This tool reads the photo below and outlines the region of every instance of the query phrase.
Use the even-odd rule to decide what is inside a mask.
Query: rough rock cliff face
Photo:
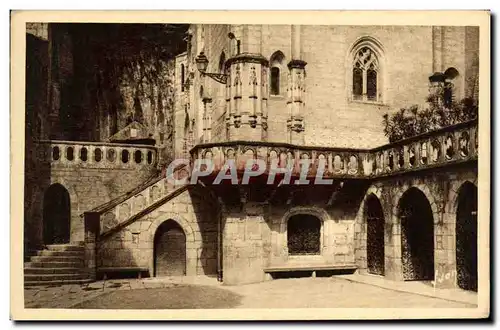
[[[87,42],[78,43],[81,49],[74,53],[89,53],[86,57],[94,64],[90,67],[84,64],[87,61],[78,61],[90,71],[84,75],[90,83],[91,89],[81,88],[83,92],[87,91],[96,117],[93,125],[95,139],[105,140],[134,121],[146,126],[150,136],[162,150],[161,159],[167,162],[173,153],[173,117],[175,93],[174,84],[175,69],[173,56],[183,50],[185,44],[182,39],[184,28],[180,26],[128,24],[125,25],[98,25],[92,28],[95,32],[90,40],[85,33],[76,32],[74,36]],[[93,130],[91,126],[87,130]]]
[[[150,138],[156,139],[156,144],[162,148],[162,159],[168,159],[173,152],[173,118],[175,91],[173,87],[174,75],[174,62],[152,56],[137,54],[137,58],[132,58],[130,62],[120,67],[112,62],[102,66],[96,79],[104,89],[97,92],[99,96],[96,103],[100,117],[100,126],[105,128],[100,133],[100,139],[105,140],[126,126],[135,121],[146,127]]]
[[[163,149],[162,159],[168,160],[173,153],[173,117],[175,94],[174,84],[175,74],[175,55],[185,51],[184,33],[188,26],[181,25],[148,24],[51,24],[47,32],[50,46],[44,55],[48,60],[47,69],[51,73],[46,82],[50,93],[48,111],[52,116],[46,127],[45,138],[87,141],[105,141],[134,121],[143,125],[148,131],[148,137],[156,140],[156,145]]]

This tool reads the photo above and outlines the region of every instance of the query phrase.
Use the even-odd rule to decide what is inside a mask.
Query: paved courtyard
[[[453,308],[476,307],[476,294],[457,290],[436,290],[424,283],[395,286],[394,282],[382,281],[371,283],[370,277],[356,275],[322,278],[281,279],[261,283],[237,286],[224,286],[212,278],[202,277],[130,279],[100,281],[83,285],[39,286],[25,288],[25,308],[77,308],[100,309],[106,308],[117,309],[160,309],[227,308],[297,308],[374,307],[403,308],[407,307],[438,308]],[[422,291],[414,294],[415,289]]]

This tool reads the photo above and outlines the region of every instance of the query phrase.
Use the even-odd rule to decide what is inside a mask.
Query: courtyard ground
[[[473,308],[477,306],[477,294],[456,289],[435,289],[427,283],[407,282],[399,283],[371,276],[357,275],[344,275],[334,277],[316,278],[281,279],[260,283],[236,286],[224,286],[211,277],[194,277],[127,279],[102,281],[81,285],[38,286],[25,288],[24,295],[26,308],[142,309],[184,309],[207,308],[319,308],[353,307],[402,308],[408,307],[435,308]]]

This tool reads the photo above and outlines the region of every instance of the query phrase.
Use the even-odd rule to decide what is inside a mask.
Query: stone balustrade
[[[50,162],[52,166],[95,168],[123,168],[152,167],[156,166],[157,160],[157,150],[155,146],[96,142],[45,140],[37,142],[41,151],[39,156]]]
[[[264,161],[266,165],[265,173],[269,173],[272,163],[279,168],[289,168],[292,172],[292,176],[299,176],[303,164],[310,163],[307,177],[313,176],[317,173],[320,162],[324,165],[324,177],[362,177],[367,175],[366,170],[371,170],[371,167],[365,164],[368,160],[369,152],[365,150],[334,148],[319,148],[300,146],[280,143],[260,142],[233,141],[228,142],[197,145],[191,152],[193,160],[199,159],[210,160],[213,164],[213,169],[214,173],[219,172],[230,161],[234,161],[238,172],[243,172],[249,159],[259,159]]]
[[[473,120],[455,125],[389,144],[373,149],[328,148],[324,147],[300,146],[282,143],[238,141],[215,143],[199,144],[191,150],[192,161],[199,160],[210,160],[213,165],[213,172],[218,173],[229,161],[233,161],[238,171],[243,172],[249,159],[259,159],[265,161],[266,167],[263,174],[269,173],[273,161],[281,168],[290,167],[293,176],[300,177],[303,160],[307,160],[311,163],[306,177],[314,177],[318,172],[320,163],[324,164],[323,178],[372,178],[378,176],[391,175],[402,172],[442,166],[477,159],[478,148],[477,129],[477,121]]]
[[[473,120],[444,128],[376,148],[371,151],[372,174],[377,176],[390,175],[400,172],[406,172],[429,168],[440,167],[477,159],[478,151],[478,139],[477,120]]]
[[[114,229],[118,226],[127,222],[146,210],[167,196],[175,192],[183,184],[178,184],[167,177],[161,177],[144,184],[133,191],[123,195],[111,201],[85,213],[85,218],[93,218],[97,217],[100,225],[99,235],[104,235]],[[173,175],[177,180],[188,175],[187,169],[180,167],[174,171]]]

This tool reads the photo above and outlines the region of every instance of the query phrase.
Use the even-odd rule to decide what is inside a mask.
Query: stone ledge
[[[300,265],[287,264],[281,265],[272,266],[264,268],[264,273],[278,272],[301,271],[307,271],[330,270],[355,270],[359,267],[354,264],[320,264]]]

